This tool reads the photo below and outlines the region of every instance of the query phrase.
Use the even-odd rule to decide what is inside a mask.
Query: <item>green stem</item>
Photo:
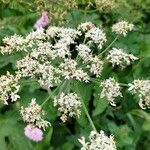
[[[86,115],[92,128],[93,128],[93,130],[97,132],[96,128],[91,118],[85,105],[83,100],[81,98],[81,102]]]
[[[58,93],[58,97],[62,93],[63,90],[65,91],[66,90],[67,90],[68,87],[67,87],[68,84],[70,84],[70,80],[66,80],[63,83],[60,88],[60,86],[59,93]],[[66,89],[64,90],[64,89]]]
[[[59,89],[59,93],[58,93],[58,96],[60,94],[60,91],[65,82],[65,80],[64,83],[60,86],[58,85],[57,88],[55,90],[51,92],[45,101],[41,104],[42,108],[47,102],[54,94]],[[59,88],[60,88],[60,89]]]
[[[95,83],[100,85],[100,83],[101,81],[97,79],[93,78],[90,78],[91,81]]]
[[[65,80],[60,87],[59,84],[56,89],[50,93],[50,94],[47,98],[41,105],[43,107],[47,102],[54,94],[59,88],[58,97],[64,89],[65,85],[67,90],[67,84],[71,83],[70,82],[69,80]]]
[[[50,93],[46,100],[41,104],[42,107],[46,104],[49,99],[53,96],[54,92],[56,92],[57,91],[59,86],[54,90],[54,91]]]
[[[101,56],[103,54],[115,43],[119,36],[117,35],[116,37],[105,50],[101,52],[98,56]]]
[[[37,80],[30,80],[28,81],[19,81],[19,84],[25,84],[30,83],[37,82]]]
[[[85,10],[79,9],[79,11],[89,13],[91,13],[99,11],[98,9],[90,10]]]
[[[129,85],[124,83],[119,83],[120,87],[121,86],[129,87]]]

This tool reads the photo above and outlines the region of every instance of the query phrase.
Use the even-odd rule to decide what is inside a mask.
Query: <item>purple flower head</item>
[[[39,28],[43,28],[48,25],[49,21],[48,14],[47,12],[42,12],[41,16],[37,21],[34,26],[34,28],[39,29]]]
[[[27,137],[31,140],[37,142],[42,140],[43,138],[43,134],[42,130],[41,130],[33,125],[31,124],[27,125],[24,129],[24,132],[26,136]]]

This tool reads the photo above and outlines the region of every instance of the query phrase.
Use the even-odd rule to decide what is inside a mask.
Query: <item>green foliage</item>
[[[29,141],[24,134],[24,124],[21,119],[18,109],[21,105],[27,106],[32,97],[38,98],[40,105],[48,97],[48,93],[40,88],[37,82],[35,81],[28,80],[21,85],[20,98],[19,102],[6,106],[0,105],[0,150],[40,150],[44,149],[51,150],[75,150],[80,148],[80,144],[77,140],[82,135],[88,136],[91,129],[89,122],[84,111],[82,110],[80,118],[70,120],[64,125],[58,118],[57,110],[53,106],[52,100],[51,99],[45,107],[48,111],[46,113],[46,118],[52,123],[52,127],[48,128],[44,133],[44,139],[42,142],[36,143]],[[131,82],[134,79],[150,79],[150,39],[149,22],[148,18],[150,13],[149,4],[149,0],[128,0],[124,1],[118,0],[118,8],[116,12],[105,13],[98,11],[92,11],[96,9],[92,7],[87,10],[86,7],[88,1],[81,0],[83,1],[79,1],[79,9],[74,9],[67,14],[65,18],[68,22],[63,26],[72,27],[77,27],[81,22],[90,21],[99,26],[102,26],[108,34],[110,26],[115,22],[123,19],[131,21],[136,25],[135,31],[127,36],[127,38],[120,38],[114,45],[127,49],[125,50],[137,55],[140,59],[135,65],[124,70],[112,69],[108,63],[99,80],[101,80],[109,76],[114,76],[123,83]],[[114,108],[110,107],[105,99],[99,100],[100,89],[98,84],[89,83],[85,85],[75,81],[73,81],[70,88],[80,94],[98,130],[102,129],[109,133],[113,133],[115,136],[116,143],[119,150],[148,150],[150,141],[150,116],[149,111],[139,109],[136,99],[132,97],[128,92],[126,92],[120,106]],[[0,43],[3,37],[16,33],[21,34],[25,34],[33,29],[33,25],[38,17],[38,14],[35,9],[35,4],[31,1],[24,0],[20,2],[13,0],[8,3],[2,3],[0,6]],[[0,75],[5,74],[7,70],[14,73],[16,60],[21,55],[17,54],[16,55],[6,56],[0,55]],[[110,39],[114,37],[114,34],[110,34]],[[124,87],[122,90],[127,91]],[[108,39],[107,45],[110,41]],[[33,6],[29,5],[33,3]]]

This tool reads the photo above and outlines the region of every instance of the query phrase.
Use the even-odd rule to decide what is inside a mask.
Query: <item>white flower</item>
[[[75,78],[80,81],[88,82],[89,78],[88,74],[81,69],[78,69],[77,66],[77,62],[75,60],[71,59],[66,59],[63,61],[65,62],[60,64],[60,68],[62,76],[66,79],[70,79]]]
[[[15,34],[13,36],[7,37],[4,38],[3,41],[5,45],[6,46],[1,46],[0,49],[1,53],[3,54],[7,53],[5,54],[10,54],[16,51],[26,51],[26,46],[27,42],[26,41],[22,36]]]
[[[129,23],[125,21],[120,21],[122,22],[119,22],[113,25],[112,28],[112,32],[115,32],[116,34],[126,36],[128,32],[128,31],[132,31],[134,27],[134,25],[133,24],[129,24]]]
[[[33,49],[30,55],[32,58],[40,59],[40,60],[48,58],[55,59],[56,58],[55,53],[53,50],[53,47],[51,43],[47,42],[38,42],[37,44],[37,48]]]
[[[49,62],[45,62],[44,64],[39,64],[38,67],[39,72],[38,73],[39,79],[38,81],[42,87],[46,88],[46,89],[54,86],[54,84],[56,84],[60,83],[60,75],[59,77],[60,72],[59,70],[52,66]]]
[[[101,130],[100,133],[98,133],[95,131],[91,131],[89,138],[89,142],[85,142],[85,137],[83,137],[80,139],[78,139],[79,141],[82,145],[82,146],[81,150],[115,150],[117,149],[115,144],[114,137],[113,135],[110,135],[110,137],[106,136],[104,132],[104,131]]]
[[[74,29],[68,28],[63,28],[60,33],[59,36],[64,39],[69,37],[74,40],[81,35],[81,32]]]
[[[119,83],[116,82],[114,78],[111,78],[107,79],[100,84],[101,88],[102,86],[102,91],[100,97],[102,98],[106,97],[108,101],[112,106],[116,106],[116,105],[115,101],[114,101],[116,97],[121,96],[122,98],[122,95],[120,91],[120,88]]]
[[[91,51],[91,50],[88,46],[84,44],[81,44],[77,46],[76,49],[77,50],[80,57],[85,61],[88,57]]]
[[[17,65],[16,66],[18,70],[17,74],[18,74],[22,77],[34,77],[35,75],[38,71],[38,65],[39,65],[38,61],[33,59],[29,56],[28,55],[22,59],[18,61],[17,60]]]
[[[127,90],[131,91],[132,94],[137,94],[139,97],[139,106],[143,109],[150,108],[150,80],[134,80],[133,83],[129,83],[128,86],[129,84],[129,89]]]
[[[50,124],[51,126],[50,122],[47,121],[43,119],[45,113],[42,109],[42,107],[38,104],[36,103],[36,99],[33,98],[31,101],[31,103],[29,103],[29,106],[25,108],[22,106],[20,110],[20,113],[24,121],[28,123],[35,124],[37,127],[42,128],[45,130],[45,127],[49,126]]]
[[[128,54],[123,51],[123,49],[120,49],[114,48],[108,52],[110,53],[108,54],[106,59],[111,63],[114,65],[112,66],[119,65],[123,68],[131,64],[133,61],[138,60],[138,58],[131,54]]]
[[[72,77],[72,73],[76,70],[77,62],[75,60],[69,59],[65,59],[63,64],[62,62],[60,65],[60,70],[62,70],[62,76],[66,77],[64,78],[66,79],[70,79]]]
[[[55,97],[54,100],[54,106],[57,106],[59,111],[63,114],[62,115],[60,118],[63,122],[66,122],[69,116],[70,117],[75,117],[75,116],[79,117],[81,112],[80,111],[81,103],[79,99],[79,98],[76,93],[70,93],[66,95],[63,93],[61,93],[59,97]]]
[[[85,34],[85,38],[89,38],[89,39],[93,41],[91,42],[95,42],[94,43],[99,45],[97,46],[101,49],[104,43],[104,42],[108,41],[106,40],[106,36],[104,32],[100,29],[96,27],[95,27],[91,29],[86,33]]]
[[[19,76],[15,76],[11,75],[8,71],[6,75],[2,75],[0,78],[0,100],[4,102],[4,104],[8,105],[8,101],[10,98],[11,102],[12,102],[16,101],[21,97],[17,94],[20,88],[20,86],[18,84]]]
[[[87,68],[90,68],[90,72],[97,76],[102,72],[103,66],[103,61],[102,61],[96,56],[92,57],[94,56],[90,55],[88,56],[88,60],[90,64],[91,65],[87,65]]]
[[[82,79],[85,83],[89,82],[90,78],[87,73],[80,69],[77,69],[73,72],[72,77],[80,81],[82,81]]]
[[[30,32],[26,37],[26,40],[29,42],[34,41],[38,40],[36,41],[46,39],[46,34],[44,33],[44,29],[42,28],[40,28],[35,31]]]
[[[67,41],[67,39],[64,40],[66,41],[59,40],[53,47],[54,51],[53,49],[56,58],[57,57],[65,58],[66,56],[70,56],[71,54],[69,48],[70,47],[68,45],[73,42],[71,41]]]
[[[15,34],[14,35],[9,37],[5,37],[3,40],[4,43],[10,46],[14,47],[18,45],[23,45],[25,42],[24,38],[22,36]]]
[[[95,26],[92,22],[84,22],[86,23],[81,23],[78,27],[77,29],[82,31],[85,32],[91,29],[92,28],[96,27]]]
[[[48,27],[48,29],[46,30],[46,34],[48,37],[49,39],[49,37],[52,38],[57,37],[61,31],[62,29],[62,28],[54,26],[52,26]]]

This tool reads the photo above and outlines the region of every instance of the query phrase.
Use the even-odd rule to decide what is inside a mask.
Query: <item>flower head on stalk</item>
[[[29,106],[24,108],[23,106],[21,107],[20,112],[21,115],[23,119],[26,123],[32,124],[38,127],[39,128],[43,128],[45,131],[45,128],[49,126],[50,124],[51,126],[50,122],[47,121],[43,119],[43,118],[45,114],[45,113],[42,109],[42,107],[38,104],[36,103],[36,99],[32,99],[31,102],[30,104],[29,102]]]
[[[131,54],[129,54],[125,53],[123,49],[121,49],[113,48],[113,49],[109,51],[109,53],[106,58],[111,64],[112,62],[113,67],[116,65],[121,66],[121,68],[124,68],[129,65],[134,61],[138,60],[138,58]]]
[[[95,27],[95,25],[93,23],[89,22],[84,22],[86,23],[81,23],[78,27],[77,29],[83,32],[86,32],[91,29]]]
[[[70,93],[66,95],[63,93],[61,93],[59,97],[55,97],[54,102],[54,106],[57,106],[59,111],[63,114],[61,115],[60,119],[64,122],[66,122],[69,116],[70,117],[75,117],[75,116],[79,117],[81,112],[80,110],[81,104],[80,100],[79,99],[79,98],[76,93]]]
[[[138,94],[139,100],[139,106],[143,109],[150,108],[150,80],[134,80],[133,83],[129,83],[128,86],[129,84],[129,88],[128,90],[133,94]]]
[[[90,42],[92,42],[96,44],[98,44],[98,48],[102,49],[103,44],[107,41],[105,33],[100,29],[96,27],[93,27],[95,28],[91,28],[86,34],[85,32],[85,36],[86,40],[88,37],[90,40]]]
[[[110,78],[105,80],[101,83],[100,87],[101,86],[102,87],[102,91],[100,97],[102,98],[106,97],[108,101],[112,106],[116,106],[116,105],[115,101],[114,101],[116,97],[121,96],[122,98],[122,95],[120,91],[121,87],[120,89],[119,83],[116,82],[114,78]]]
[[[20,85],[18,83],[19,78],[20,78],[19,76],[15,76],[11,74],[8,71],[6,75],[4,75],[0,76],[0,101],[3,101],[5,105],[8,105],[8,101],[11,100],[11,102],[13,102],[17,101],[20,97],[18,94],[20,87]]]
[[[82,145],[82,146],[81,150],[116,150],[116,144],[115,146],[114,136],[112,135],[109,136],[111,137],[106,136],[104,132],[104,131],[101,130],[100,133],[99,133],[95,131],[91,131],[90,135],[89,136],[89,142],[87,142],[85,141],[85,137],[81,137],[81,139],[78,139],[79,141]]]
[[[119,22],[113,25],[112,28],[112,32],[114,32],[119,35],[123,35],[125,37],[127,35],[128,31],[132,31],[134,27],[134,25],[129,23],[125,21],[120,21],[122,22]]]

